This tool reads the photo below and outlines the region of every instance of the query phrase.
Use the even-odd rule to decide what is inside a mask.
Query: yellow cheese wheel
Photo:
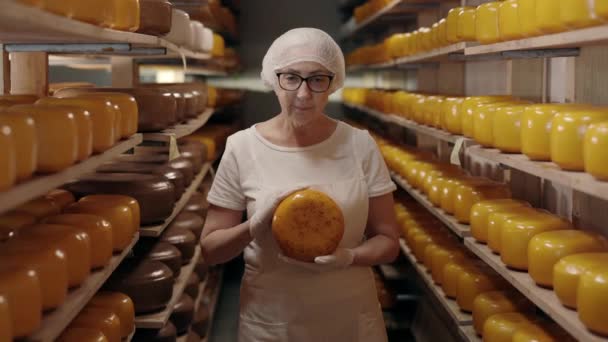
[[[36,219],[34,216],[27,214],[13,211],[0,215],[0,241],[4,241],[12,238],[18,235],[19,230],[24,227],[35,223]]]
[[[427,246],[431,244],[439,238],[438,234],[434,232],[429,233],[423,233],[417,234],[412,238],[413,244],[412,251],[418,263],[423,263],[424,259],[424,252]]]
[[[281,250],[287,257],[306,262],[313,262],[315,257],[332,254],[337,248],[344,233],[344,218],[340,207],[327,195],[317,190],[307,189],[293,193],[282,201],[275,211],[272,223],[272,232]]]
[[[99,25],[103,23],[109,12],[110,8],[108,1],[93,0],[84,2],[76,0],[64,1],[66,0],[57,2],[64,2],[68,7],[67,16],[77,20],[90,23],[95,25]]]
[[[86,95],[101,97],[106,99],[113,103],[117,112],[120,112],[119,118],[120,124],[116,127],[119,138],[127,138],[136,133],[139,118],[138,105],[134,97],[125,93],[113,92],[93,93],[87,93]]]
[[[68,272],[66,256],[62,249],[48,244],[43,241],[30,241],[17,238],[5,244],[0,252],[1,264],[6,266],[10,265],[34,271],[38,276],[41,287],[42,303],[44,310],[50,310],[59,307],[66,299],[68,287]]]
[[[20,235],[21,237],[30,241],[33,239],[43,239],[49,243],[56,244],[65,254],[67,260],[68,274],[68,286],[75,287],[83,283],[90,274],[91,264],[91,241],[89,236],[84,230],[70,226],[51,224],[37,224],[23,229]]]
[[[66,190],[62,189],[55,189],[46,194],[45,197],[49,199],[50,199],[57,204],[60,208],[62,210],[69,205],[75,202],[75,198],[73,194],[70,192]]]
[[[513,335],[512,342],[573,342],[577,341],[566,332],[557,324],[552,322],[541,321],[539,322],[533,322],[519,327]]]
[[[119,118],[112,102],[103,97],[93,96],[89,94],[84,94],[78,96],[67,98],[58,98],[48,97],[40,99],[36,104],[76,106],[87,110],[91,117],[93,132],[93,152],[100,153],[112,147],[120,133],[115,131],[116,122]]]
[[[65,211],[67,213],[81,213],[97,215],[102,217],[110,223],[112,228],[113,250],[115,252],[123,251],[130,243],[132,239],[132,224],[133,220],[130,208],[125,205],[102,205],[94,203],[77,202],[67,207]]]
[[[17,170],[16,155],[17,152],[16,141],[13,130],[8,126],[0,124],[0,191],[5,190],[13,186],[16,181]]]
[[[466,97],[463,101],[460,110],[461,126],[462,134],[468,137],[472,138],[474,134],[474,110],[480,105],[512,99],[510,96],[495,95],[497,96],[486,96]]]
[[[224,56],[225,52],[225,42],[223,37],[218,34],[214,33],[213,34],[213,45],[211,53],[213,57],[220,57]]]
[[[560,230],[541,233],[532,238],[528,246],[528,272],[533,280],[539,285],[549,287],[553,287],[553,270],[556,263],[562,258],[572,254],[598,252],[603,252],[608,251],[608,241],[602,236],[595,233],[578,230]]]
[[[605,162],[608,157],[608,122],[603,122],[590,125],[589,128],[585,134],[583,148],[584,170],[598,179],[605,181],[608,180],[608,166]]]
[[[121,326],[119,317],[110,310],[105,308],[95,307],[87,307],[80,312],[77,317],[73,320],[68,329],[79,327],[93,329],[101,331],[105,336],[109,342],[121,342]]]
[[[113,29],[125,31],[134,32],[140,27],[140,9],[139,0],[111,0],[109,16],[107,23],[109,23],[109,27]]]
[[[522,34],[526,37],[536,36],[541,34],[541,33],[536,22],[536,0],[518,0],[518,11],[520,20],[521,30]]]
[[[77,160],[80,161],[86,160],[93,152],[93,129],[91,117],[90,113],[84,109],[76,107],[69,107],[74,115],[77,131],[78,140],[77,138],[78,145]]]
[[[14,338],[24,337],[34,332],[41,325],[42,311],[42,307],[41,288],[38,277],[35,271],[27,270],[20,267],[8,266],[0,266],[0,296],[4,297],[8,303],[12,329]]]
[[[513,217],[524,214],[532,214],[537,213],[532,207],[510,207],[498,209],[488,215],[487,232],[487,245],[494,253],[499,254],[501,249],[502,228],[507,221]]]
[[[590,1],[584,0],[559,0],[560,14],[560,18],[561,22],[570,28],[582,28],[590,26],[598,25],[602,23],[602,19],[597,16],[594,4],[595,0]]]
[[[488,215],[502,209],[507,209],[519,207],[530,207],[530,204],[526,202],[510,199],[495,199],[493,200],[486,200],[478,202],[471,207],[470,221],[471,235],[479,242],[486,243],[488,238]]]
[[[536,0],[536,23],[539,29],[544,33],[554,33],[564,31],[568,28],[561,20],[561,16],[560,1],[550,0]]]
[[[500,39],[504,41],[507,40],[512,40],[522,38],[523,34],[521,30],[521,26],[519,14],[519,7],[518,0],[506,0],[500,4],[499,9],[499,25],[498,23]]]
[[[458,34],[458,30],[460,18],[460,14],[466,9],[463,7],[456,7],[451,9],[448,13],[446,21],[447,21],[446,25],[447,33],[447,41],[452,44],[460,41]]]
[[[9,127],[13,133],[14,145],[16,149],[15,159],[16,167],[16,181],[23,181],[30,178],[36,169],[36,165],[38,157],[38,146],[34,121],[30,115],[23,113],[12,113],[0,112],[0,125],[5,125]]]
[[[460,13],[460,18],[458,22],[458,26],[457,35],[459,40],[464,41],[475,41],[476,37],[476,9],[468,7]],[[459,134],[455,132],[451,133]]]
[[[135,234],[140,228],[141,211],[139,204],[136,199],[128,196],[123,195],[103,194],[98,194],[94,195],[89,195],[84,197],[79,200],[79,202],[86,203],[102,205],[118,206],[123,205],[129,207],[131,214],[132,221],[131,226],[131,234]]]
[[[608,264],[608,253],[583,253],[566,256],[557,262],[553,269],[553,279],[554,291],[562,304],[570,308],[576,309],[577,305],[577,299],[579,282],[581,275],[588,271],[602,266]]]
[[[457,187],[455,193],[455,201],[454,206],[455,216],[458,222],[468,224],[470,219],[472,206],[480,201],[494,199],[507,198],[511,198],[511,192],[506,184],[496,183],[486,183],[488,184],[474,185],[476,184],[470,185],[464,184]]]
[[[523,113],[527,105],[514,105],[499,108],[495,111],[493,122],[493,141],[492,145],[498,149],[505,153],[521,153],[521,126]]]
[[[432,278],[437,285],[441,285],[443,277],[443,271],[446,265],[453,260],[459,260],[465,258],[466,253],[457,248],[441,247],[431,256],[431,262],[430,266]]]
[[[545,161],[550,160],[550,135],[553,118],[557,113],[565,108],[563,105],[551,104],[539,104],[526,107],[522,116],[521,137],[522,153],[532,160]]]
[[[69,327],[60,336],[57,341],[60,342],[109,342],[105,336],[101,331],[97,329],[87,328],[73,327]]]
[[[431,273],[432,269],[431,270],[432,264],[432,258],[435,253],[439,250],[440,246],[440,244],[435,241],[427,245],[424,250],[423,255],[422,262],[426,267],[426,271],[427,273]]]
[[[585,133],[590,124],[608,121],[608,109],[604,108],[586,108],[584,109],[572,109],[559,113],[554,117],[551,132],[551,160],[563,169],[573,171],[584,171],[583,146]]]
[[[5,94],[0,96],[0,105],[7,106],[11,106],[23,104],[33,104],[38,99],[38,95],[18,94]]]
[[[484,44],[496,43],[496,42],[500,41],[500,37],[498,25],[498,11],[500,2],[490,2],[478,6],[476,12],[476,39],[479,43]]]
[[[17,212],[22,213],[33,216],[38,220],[43,218],[47,216],[58,214],[61,212],[61,208],[59,204],[51,198],[45,197],[39,197],[23,204],[14,209]]]
[[[458,279],[456,298],[459,308],[463,311],[468,312],[472,312],[474,299],[480,294],[486,292],[500,289],[505,287],[504,281],[498,276],[491,273],[486,267],[470,267],[463,270]]]
[[[45,10],[61,16],[69,16],[71,11],[71,5],[72,1],[58,0],[42,0],[42,6]]]
[[[472,259],[468,258],[457,258],[452,260],[445,265],[443,269],[442,276],[442,282],[441,286],[447,298],[456,299],[458,291],[458,286],[459,278],[462,273],[466,269],[477,266],[477,263]]]
[[[502,225],[500,238],[501,242],[500,252],[502,261],[509,267],[520,270],[528,270],[528,245],[530,241],[535,235],[548,231],[572,229],[573,228],[571,223],[547,212],[540,212],[529,215],[521,215],[513,217]]]
[[[458,186],[466,182],[466,178],[458,178],[449,178],[443,181],[440,191],[440,205],[443,210],[448,214],[453,215],[455,210],[455,191]]]
[[[482,335],[484,325],[487,319],[493,315],[501,313],[516,312],[527,312],[532,310],[535,307],[522,296],[515,292],[511,291],[489,291],[478,295],[474,300],[472,313],[473,317],[473,326],[478,335]]]
[[[113,248],[112,241],[112,227],[110,223],[101,216],[85,214],[59,214],[61,215],[51,216],[44,219],[43,223],[66,225],[76,227],[85,231],[89,236],[91,240],[91,266],[93,269],[103,267],[108,264],[112,256]]]
[[[13,340],[12,327],[12,320],[9,306],[7,301],[4,297],[0,295],[0,342],[10,342]]]
[[[31,115],[35,122],[38,149],[37,172],[50,173],[60,171],[72,165],[77,160],[78,152],[77,126],[73,112],[68,107],[52,107],[29,105],[18,105],[7,109],[10,111],[25,112]]]
[[[430,202],[436,207],[441,207],[441,199],[444,183],[448,180],[448,176],[440,176],[433,178],[430,182],[429,189],[427,195]]]
[[[604,19],[608,19],[608,3],[604,0],[595,0],[595,11],[597,15]]]
[[[608,336],[608,328],[605,317],[605,309],[608,305],[608,266],[604,265],[599,267],[591,269],[584,273],[581,277],[579,283],[577,299],[579,318],[588,329],[596,333],[604,336]]]
[[[490,316],[485,322],[483,328],[483,333],[484,341],[501,342],[511,342],[514,334],[520,328],[533,323],[533,318],[529,315],[516,312],[509,312],[507,313],[500,313]]]
[[[134,305],[130,297],[122,293],[116,292],[103,292],[103,291],[96,294],[87,305],[87,307],[98,307],[108,309],[110,310],[118,316],[120,320],[122,338],[128,337],[134,329],[134,322],[135,316]]]

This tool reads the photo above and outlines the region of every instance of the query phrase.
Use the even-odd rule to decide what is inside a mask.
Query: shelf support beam
[[[13,94],[34,94],[40,96],[48,96],[48,54],[44,52],[16,52],[10,54],[10,92]]]
[[[10,67],[9,54],[5,50],[3,44],[0,44],[0,95],[10,93]]]
[[[120,87],[125,88],[133,87],[139,84],[139,65],[136,61],[129,57],[113,56],[115,57],[111,57],[111,63],[112,85],[114,87]]]

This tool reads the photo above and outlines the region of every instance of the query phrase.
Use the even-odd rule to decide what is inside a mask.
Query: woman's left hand
[[[279,253],[279,259],[289,264],[302,267],[312,271],[323,272],[344,269],[352,265],[354,261],[355,255],[353,249],[339,248],[331,255],[319,256],[314,259],[314,263],[304,262],[289,258]]]

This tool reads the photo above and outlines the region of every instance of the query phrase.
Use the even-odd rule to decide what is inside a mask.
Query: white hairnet
[[[321,30],[313,28],[297,28],[288,31],[276,39],[269,48],[263,60],[261,76],[262,80],[266,86],[273,88],[278,87],[278,80],[276,75],[276,71],[298,62],[315,62],[320,64],[335,75],[329,90],[331,94],[343,86],[345,75],[345,63],[343,54],[339,46],[328,34]]]

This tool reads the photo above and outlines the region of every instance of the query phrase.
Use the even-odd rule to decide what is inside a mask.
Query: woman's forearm
[[[353,265],[358,266],[374,266],[380,264],[391,263],[399,256],[399,244],[396,239],[383,235],[377,235],[366,241],[363,244],[353,249],[355,256]]]
[[[203,256],[206,263],[210,265],[214,265],[227,262],[240,254],[243,250],[252,240],[249,228],[249,222],[247,221],[233,227],[226,229],[219,229],[211,231],[208,235],[202,237],[200,243]]]

